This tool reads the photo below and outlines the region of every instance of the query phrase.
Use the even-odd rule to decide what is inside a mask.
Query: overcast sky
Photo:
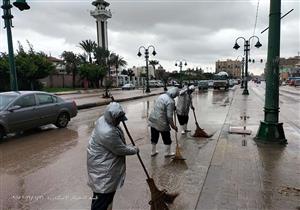
[[[112,18],[108,20],[108,45],[110,50],[122,56],[128,63],[128,67],[145,65],[144,59],[137,57],[138,48],[142,45],[147,46],[151,44],[156,47],[157,55],[149,58],[158,60],[163,67],[169,71],[179,69],[174,66],[175,60],[186,59],[189,68],[198,67],[211,72],[215,70],[215,64],[216,60],[236,59],[239,55],[243,55],[243,40],[238,42],[241,47],[237,52],[232,48],[237,37],[242,36],[247,39],[254,34],[258,36],[263,46],[258,49],[252,47],[250,57],[257,60],[262,59],[266,60],[267,54],[267,44],[268,32],[261,34],[262,30],[268,26],[269,8],[270,0],[179,0],[108,0],[112,14]],[[92,1],[60,0],[26,0],[32,9],[22,12],[15,8],[12,9],[14,27],[13,32],[14,48],[17,49],[17,41],[21,42],[26,50],[26,40],[30,41],[36,51],[42,51],[57,57],[65,50],[73,51],[77,53],[84,53],[77,45],[83,40],[91,39],[96,41],[96,28],[95,19],[90,16],[90,10],[93,10]],[[300,0],[282,0],[282,15],[294,8],[294,11],[284,18],[281,25],[281,57],[289,57],[296,56],[300,50]],[[6,32],[3,28],[4,24],[1,20],[0,52],[7,51]],[[263,72],[264,64],[249,64],[249,71],[258,74]],[[256,13],[258,16],[255,30]],[[255,45],[256,39],[251,45]],[[258,14],[257,7],[259,1]]]

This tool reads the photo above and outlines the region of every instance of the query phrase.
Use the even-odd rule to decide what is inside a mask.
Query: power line
[[[260,0],[258,0],[257,5],[256,14],[254,26],[253,35],[254,37],[255,33],[257,24],[258,17],[259,7]]]

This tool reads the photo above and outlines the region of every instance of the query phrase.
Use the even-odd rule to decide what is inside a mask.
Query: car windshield
[[[0,111],[2,111],[11,101],[17,97],[17,95],[0,95]]]

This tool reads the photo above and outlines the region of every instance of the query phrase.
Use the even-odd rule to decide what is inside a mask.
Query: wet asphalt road
[[[0,144],[0,209],[89,209],[91,192],[86,183],[87,179],[86,170],[86,148],[95,120],[103,113],[105,106],[80,111],[77,117],[72,120],[67,129],[58,129],[53,126],[47,126],[39,130],[29,131],[21,135],[10,137]],[[186,163],[177,165],[169,159],[162,158],[163,146],[160,139],[159,150],[160,154],[154,159],[150,159],[150,136],[146,121],[153,104],[155,97],[126,102],[122,103],[126,111],[128,119],[127,125],[141,151],[141,154],[146,166],[159,188],[165,188],[169,191],[181,191],[180,199],[176,199],[172,209],[195,209],[201,185],[204,179],[214,145],[212,140],[217,139],[225,120],[234,90],[227,92],[209,90],[207,93],[194,93],[194,104],[200,126],[210,133],[216,132],[211,139],[195,141],[190,135],[184,136],[179,135],[179,141],[182,146],[182,151],[190,151],[182,154],[186,159]],[[150,197],[144,173],[135,156],[127,157],[127,176],[124,187],[115,195],[114,209],[149,209],[148,201]],[[254,88],[259,98],[263,91],[263,86]],[[195,129],[194,121],[190,112],[189,128]],[[291,115],[288,103],[286,108],[282,108],[288,113],[284,113],[287,117]],[[174,141],[174,131],[171,137]]]

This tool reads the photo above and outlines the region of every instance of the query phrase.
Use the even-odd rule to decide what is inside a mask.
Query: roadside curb
[[[86,90],[82,89],[83,90],[66,91],[62,92],[53,92],[52,94],[56,95],[60,96],[58,95],[63,95],[78,94],[93,93],[101,93],[105,91],[105,89],[90,89]],[[123,89],[121,88],[112,88],[114,89],[109,89],[109,91],[115,91]]]
[[[92,103],[90,103],[79,105],[77,107],[78,110],[86,109],[109,104],[112,100],[110,99],[104,99],[104,101]],[[155,93],[144,95],[136,96],[127,98],[115,99],[115,102],[123,102],[133,100],[149,97],[159,95],[165,92],[158,92],[160,93]]]

